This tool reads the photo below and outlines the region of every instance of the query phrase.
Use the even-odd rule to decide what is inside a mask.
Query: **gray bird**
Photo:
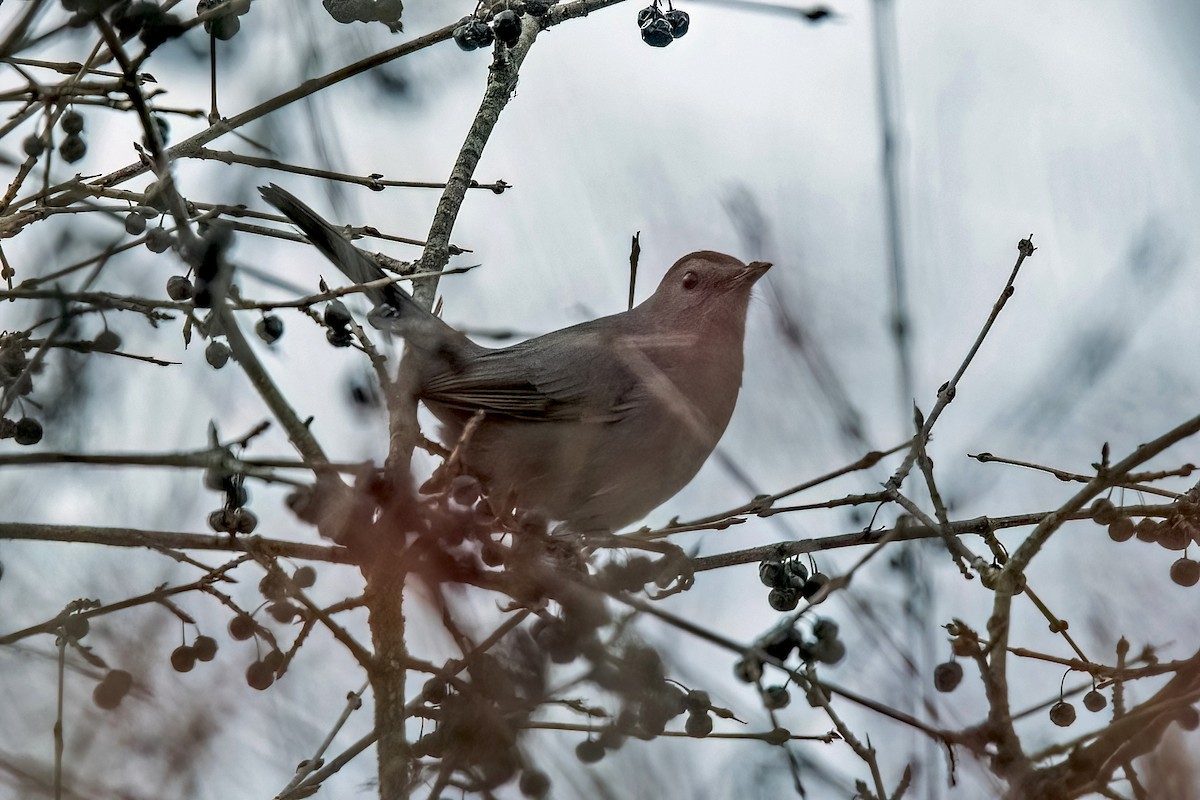
[[[574,532],[613,531],[638,520],[681,490],[697,473],[722,436],[734,409],[742,379],[744,330],[751,287],[771,265],[764,262],[743,263],[729,255],[700,250],[677,260],[648,299],[631,310],[561,329],[509,347],[494,349],[481,346],[424,309],[395,284],[369,293],[378,306],[371,316],[372,325],[404,337],[407,347],[399,369],[412,371],[408,383],[441,424],[442,443],[453,449],[473,415],[484,414],[460,455],[467,471],[483,482],[494,510],[517,508],[563,522]],[[317,248],[353,282],[363,283],[386,277],[380,268],[341,232],[288,192],[274,185],[259,188],[264,198],[291,219]]]

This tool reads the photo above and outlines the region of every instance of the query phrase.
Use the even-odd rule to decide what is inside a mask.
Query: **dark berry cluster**
[[[1190,492],[1176,501],[1162,520],[1146,516],[1135,522],[1109,499],[1101,498],[1094,501],[1090,509],[1092,520],[1107,527],[1110,538],[1117,542],[1124,542],[1135,538],[1144,542],[1157,544],[1165,549],[1184,553],[1171,565],[1169,574],[1172,581],[1181,586],[1193,586],[1200,582],[1200,562],[1188,557],[1188,548],[1193,545],[1200,545],[1200,493]]]
[[[793,625],[777,627],[755,642],[756,649],[781,662],[786,662],[794,652],[803,663],[811,665],[817,663],[832,665],[842,661],[847,651],[839,636],[839,627],[833,619],[819,618],[813,622],[811,636],[806,637],[800,629]],[[758,655],[747,654],[734,665],[734,674],[740,681],[760,684],[764,673],[764,663]],[[785,687],[770,687],[762,690],[764,703],[770,708],[781,708],[790,701]]]
[[[214,659],[218,649],[218,644],[214,638],[204,635],[200,635],[190,644],[184,644],[174,649],[170,656],[170,661],[174,670],[183,673],[191,671],[197,662],[208,662]]]
[[[668,6],[665,12],[661,7],[661,0],[654,0],[653,4],[644,8],[638,12],[637,21],[643,42],[653,47],[665,47],[688,32],[691,18],[686,12],[672,7],[671,0],[667,0]]]
[[[453,38],[460,48],[467,51],[488,47],[495,41],[506,47],[513,47],[518,43],[522,30],[521,17],[526,16],[540,18],[547,13],[552,3],[545,0],[508,0],[491,15],[490,21],[474,15],[464,17],[453,32]]]
[[[76,12],[71,24],[80,26],[89,24],[95,16],[112,6],[111,22],[121,38],[127,40],[136,35],[148,49],[153,49],[166,42],[183,34],[187,29],[186,24],[174,13],[167,11],[151,0],[135,0],[131,2],[116,2],[112,0],[62,0],[64,7]]]
[[[87,147],[82,135],[84,127],[84,119],[82,114],[73,108],[64,113],[60,119],[60,126],[66,135],[59,145],[59,153],[63,160],[69,163],[74,163],[80,160],[86,155]]]
[[[786,612],[794,610],[798,605],[800,598],[811,599],[829,582],[829,577],[814,569],[813,573],[796,557],[788,559],[767,559],[760,563],[759,568],[760,581],[771,590],[768,596],[768,602],[775,611]]]
[[[40,364],[34,365],[27,356],[27,337],[19,334],[2,334],[0,338],[0,390],[13,392],[17,397],[24,397],[33,391],[33,373],[40,371]],[[43,427],[37,419],[26,415],[16,420],[0,417],[0,439],[11,438],[18,444],[24,446],[34,445],[41,441],[43,434]]]
[[[214,469],[206,471],[204,478],[205,486],[210,490],[224,492],[226,501],[222,507],[211,512],[208,517],[208,524],[214,531],[232,534],[236,533],[247,534],[251,533],[256,529],[258,522],[257,516],[245,506],[248,501],[248,491],[244,484],[244,475],[240,473],[229,473]]]

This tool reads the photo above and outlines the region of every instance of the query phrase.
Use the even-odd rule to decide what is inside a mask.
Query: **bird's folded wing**
[[[470,413],[477,411],[531,421],[566,421],[615,422],[637,406],[640,400],[633,374],[612,351],[611,344],[600,332],[570,330],[574,334],[564,340],[562,331],[511,347],[488,352],[455,370],[449,370],[425,380],[420,394],[423,399]]]

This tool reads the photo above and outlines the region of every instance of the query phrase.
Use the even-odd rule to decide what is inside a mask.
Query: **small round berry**
[[[1156,542],[1159,535],[1159,523],[1155,520],[1148,517],[1144,517],[1135,525],[1135,534],[1138,540],[1146,542]]]
[[[950,661],[936,665],[934,672],[934,686],[937,691],[945,693],[954,691],[961,682],[964,674],[962,666],[958,662]]]
[[[490,538],[483,542],[480,552],[481,561],[487,566],[492,567],[500,567],[504,562],[508,553],[508,548]]]
[[[73,613],[64,620],[62,628],[63,632],[69,639],[77,641],[86,636],[90,629],[90,625],[87,618]]]
[[[60,119],[60,126],[65,133],[70,134],[79,134],[84,129],[84,118],[82,114],[76,110],[72,109],[64,113]]]
[[[33,418],[29,417],[24,417],[17,421],[15,428],[14,437],[15,442],[19,445],[26,446],[30,446],[39,443],[43,436],[43,428],[40,422]]]
[[[639,11],[637,17],[638,28],[642,28],[655,20],[664,18],[664,14],[657,5],[652,5],[644,8]]]
[[[790,702],[790,694],[786,688],[782,686],[775,685],[768,687],[763,691],[762,696],[763,702],[765,707],[770,710],[778,710],[787,706]]]
[[[685,731],[687,735],[696,738],[702,738],[706,737],[712,733],[714,725],[712,718],[707,712],[697,713],[692,711],[689,715],[685,723]]]
[[[265,574],[260,580],[258,587],[259,592],[268,600],[277,601],[285,600],[288,595],[287,586],[283,574],[272,571]]]
[[[204,662],[211,662],[215,656],[218,649],[218,642],[212,637],[201,635],[196,638],[192,645],[192,649],[197,660]]]
[[[781,588],[782,583],[785,579],[785,569],[783,563],[778,561],[773,561],[765,560],[760,563],[758,573],[760,581],[763,585],[769,588]]]
[[[272,344],[278,340],[283,334],[284,330],[284,325],[282,321],[278,316],[272,315],[266,315],[258,321],[255,328],[257,334],[266,344]]]
[[[798,606],[799,596],[795,591],[788,589],[780,589],[772,589],[768,596],[768,604],[775,610],[781,612],[788,612],[793,610]]]
[[[677,39],[682,37],[688,32],[690,21],[689,15],[684,11],[677,9],[673,9],[665,12],[665,20],[670,24],[672,36]]]
[[[1071,703],[1064,701],[1059,701],[1052,706],[1049,713],[1049,716],[1054,725],[1061,727],[1067,727],[1073,724],[1076,719],[1076,711],[1074,707]]]
[[[232,639],[241,641],[251,639],[255,634],[256,626],[252,618],[246,614],[238,614],[228,623],[228,631]]]
[[[263,656],[262,663],[274,673],[278,673],[283,666],[285,658],[284,654],[279,649],[272,649]]]
[[[1101,497],[1095,500],[1090,507],[1090,513],[1092,520],[1101,525],[1109,525],[1116,521],[1121,516],[1119,511],[1110,499]]]
[[[1108,526],[1108,533],[1111,539],[1116,542],[1122,542],[1127,541],[1133,537],[1135,533],[1135,524],[1127,517],[1121,517]]]
[[[132,687],[132,677],[129,672],[122,670],[110,670],[96,686],[93,692],[93,701],[100,709],[111,710],[116,708]]]
[[[256,528],[258,523],[258,519],[256,514],[248,509],[239,507],[234,513],[234,528],[237,533],[244,534],[251,534]]]
[[[757,657],[747,655],[735,663],[734,670],[735,677],[739,680],[745,683],[754,683],[761,679],[763,672],[763,664]]]
[[[645,25],[641,27],[641,38],[647,44],[653,47],[665,47],[674,41],[670,23],[661,18],[652,20]]]
[[[92,344],[94,350],[104,352],[112,352],[118,349],[122,342],[120,336],[116,332],[106,328],[97,335]]]
[[[316,571],[313,567],[305,565],[297,568],[292,577],[292,580],[297,587],[304,589],[312,587],[315,583],[317,575]]]
[[[207,519],[207,523],[212,530],[219,533],[228,533],[233,534],[236,530],[236,516],[233,509],[222,507],[209,513]]]
[[[454,36],[456,42],[461,49],[468,51],[490,46],[495,39],[495,35],[491,27],[479,19],[471,17],[463,20],[455,31]]]
[[[1197,584],[1200,580],[1200,562],[1185,557],[1177,560],[1170,566],[1170,576],[1172,581],[1181,586],[1189,587]]]
[[[143,204],[161,213],[166,213],[169,207],[166,190],[162,182],[156,180],[147,185],[143,195]]]
[[[806,581],[801,591],[801,595],[806,599],[810,599],[818,594],[831,579],[822,573],[818,572],[813,574],[811,578]]]
[[[260,691],[267,689],[274,683],[275,677],[274,671],[267,667],[265,663],[261,661],[255,661],[248,668],[245,675],[247,683],[250,687]]]
[[[126,232],[131,235],[140,235],[146,231],[146,218],[135,212],[130,212],[125,216],[124,223]]]
[[[1191,542],[1191,531],[1178,520],[1169,524],[1165,524],[1160,528],[1157,543],[1163,548],[1174,551],[1184,551]]]
[[[599,741],[589,739],[579,743],[575,750],[576,756],[581,762],[589,764],[598,762],[605,756],[605,748],[601,745]]]
[[[545,797],[549,792],[551,783],[547,774],[538,770],[526,768],[522,773],[518,785],[519,791],[526,797],[538,799]]]
[[[813,636],[819,640],[828,639],[832,640],[837,638],[839,633],[839,626],[834,620],[827,618],[821,618],[816,620],[813,626]]]
[[[1089,711],[1095,713],[1104,709],[1107,705],[1107,700],[1104,694],[1094,689],[1085,694],[1083,698],[1083,705]]]
[[[211,33],[215,38],[224,41],[228,41],[240,31],[240,21],[237,16],[233,14],[216,18],[210,21],[204,23],[206,31]]]
[[[227,364],[230,358],[231,354],[230,348],[223,342],[215,339],[210,341],[205,350],[205,357],[210,366],[216,369],[221,369]]]
[[[82,137],[77,134],[72,134],[65,137],[59,145],[59,154],[67,163],[74,163],[80,160],[86,155],[87,147],[85,142]]]
[[[831,665],[835,664],[842,660],[846,654],[846,649],[844,643],[838,639],[818,639],[812,649],[813,658],[818,662]]]
[[[163,253],[170,249],[173,243],[173,238],[169,232],[160,227],[150,229],[146,235],[145,245],[151,252],[158,253]]]
[[[266,609],[269,615],[277,621],[283,624],[288,624],[295,620],[299,615],[299,609],[293,605],[287,602],[276,602],[268,605]]]
[[[177,302],[184,302],[192,299],[194,288],[192,282],[184,276],[180,275],[174,275],[169,278],[166,287],[166,291],[169,298]]]
[[[22,144],[22,148],[26,155],[35,158],[41,155],[45,150],[45,141],[42,137],[32,134],[24,138]]]
[[[496,39],[501,43],[509,47],[515,46],[519,40],[522,28],[518,14],[511,9],[507,9],[496,14],[492,21],[493,29]]]
[[[194,668],[196,661],[195,651],[189,645],[182,645],[174,650],[171,654],[170,659],[172,666],[177,672],[185,673],[190,671]]]
[[[336,299],[329,302],[324,309],[324,320],[326,325],[331,328],[339,330],[348,328],[352,320],[351,314],[345,305],[339,300]]]
[[[353,338],[351,334],[348,330],[339,330],[327,329],[326,334],[327,341],[335,347],[350,347],[353,342]]]

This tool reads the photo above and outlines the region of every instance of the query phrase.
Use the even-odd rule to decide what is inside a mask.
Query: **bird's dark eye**
[[[685,290],[690,290],[695,288],[699,284],[699,279],[696,273],[692,271],[687,271],[683,277],[682,285]]]

